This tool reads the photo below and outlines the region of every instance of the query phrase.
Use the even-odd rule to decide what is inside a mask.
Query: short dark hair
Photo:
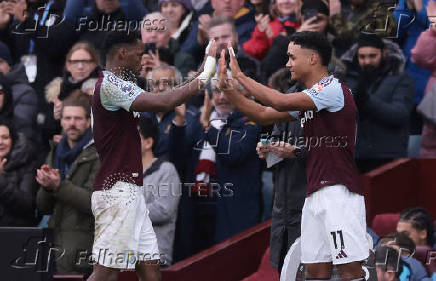
[[[399,221],[410,222],[413,228],[420,230],[427,230],[427,245],[432,247],[434,243],[434,223],[431,214],[425,209],[421,207],[415,207],[413,208],[409,208],[405,209],[400,213],[400,217]]]
[[[76,106],[81,107],[84,109],[86,117],[90,119],[90,98],[84,93],[80,90],[73,90],[75,91],[71,92],[65,100],[63,100],[61,115],[62,115],[63,111],[63,109],[67,106]]]
[[[321,62],[323,66],[328,66],[330,62],[332,54],[332,47],[326,36],[322,33],[309,31],[302,32],[297,32],[290,36],[290,41],[297,45],[301,45],[301,48],[309,49],[313,50],[317,52],[321,58]]]
[[[106,56],[107,56],[115,50],[115,49],[127,44],[134,44],[138,41],[140,37],[138,32],[129,32],[117,30],[113,31],[111,31],[107,33],[104,39],[103,46],[103,50]]]
[[[157,144],[159,140],[159,130],[157,122],[155,119],[147,117],[141,117],[139,121],[139,131],[141,135],[145,138],[147,138],[151,137],[153,141],[152,150],[154,152],[156,148]]]
[[[398,252],[393,248],[385,246],[376,249],[375,258],[377,267],[381,267],[381,268],[384,272],[391,271],[395,272],[395,276],[398,278],[401,275],[402,271],[403,263]]]
[[[228,16],[214,16],[216,17],[212,17],[207,27],[207,30],[210,30],[212,27],[221,26],[225,24],[229,24],[234,32],[238,32],[236,30],[235,21],[232,17]]]

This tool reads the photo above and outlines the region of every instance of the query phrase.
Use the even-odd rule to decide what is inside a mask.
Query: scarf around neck
[[[59,169],[61,180],[64,180],[72,164],[76,159],[78,155],[82,152],[84,147],[92,140],[92,133],[91,128],[89,128],[73,148],[70,148],[67,141],[67,137],[65,136],[61,139],[57,147],[55,159],[55,168]]]

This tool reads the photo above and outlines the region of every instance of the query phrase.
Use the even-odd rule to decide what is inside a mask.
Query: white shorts
[[[369,255],[369,251],[372,247],[369,243],[366,232],[366,218],[364,196],[350,192],[344,185],[335,185],[333,186],[327,186],[311,194],[306,200],[302,211],[301,238],[302,256],[301,261],[306,264],[331,262],[334,264],[344,264],[352,262],[365,260]]]
[[[92,255],[92,260],[97,263],[106,267],[122,269],[134,269],[137,262],[141,261],[160,260],[156,236],[149,218],[144,197],[141,192],[141,188],[133,184],[122,182],[118,182],[109,190],[96,191],[92,193],[91,204],[91,208],[95,218],[95,234]]]

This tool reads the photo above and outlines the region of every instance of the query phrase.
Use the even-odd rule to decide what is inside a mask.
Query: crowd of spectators
[[[0,3],[0,226],[36,226],[47,215],[49,228],[54,229],[56,244],[66,250],[65,258],[56,266],[59,272],[90,272],[90,265],[74,264],[75,249],[91,249],[93,228],[91,205],[92,183],[99,164],[92,137],[89,101],[100,72],[106,64],[101,54],[105,35],[113,29],[136,33],[145,46],[141,62],[141,74],[135,79],[140,86],[156,95],[182,83],[198,71],[208,41],[214,39],[218,45],[218,54],[231,42],[242,70],[253,79],[283,92],[294,92],[313,85],[296,85],[285,68],[289,36],[300,31],[325,32],[335,51],[328,70],[344,81],[351,89],[358,109],[356,149],[356,163],[362,173],[399,157],[436,157],[436,0],[117,0],[8,0]],[[267,170],[255,150],[262,133],[279,136],[300,136],[300,126],[295,122],[271,124],[265,119],[252,120],[241,114],[213,82],[185,104],[167,112],[141,113],[140,130],[144,171],[144,193],[160,249],[169,265],[260,223],[262,212],[273,215],[272,264],[279,269],[287,246],[299,235],[299,223],[305,188],[304,159],[286,159]],[[413,221],[417,215],[411,211],[402,215],[397,231],[406,231],[417,246],[425,242],[433,247],[433,229]],[[265,209],[262,203],[262,176],[272,170],[276,192],[273,209]],[[385,268],[378,270],[383,279],[413,280],[388,275]],[[246,95],[245,88],[239,86],[240,95]],[[292,194],[287,189],[291,184],[294,188]],[[280,158],[287,157],[275,151]]]

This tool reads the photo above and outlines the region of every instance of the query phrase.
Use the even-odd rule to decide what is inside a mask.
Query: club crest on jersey
[[[303,128],[305,123],[310,120],[314,118],[314,115],[313,110],[310,110],[308,111],[303,112],[305,113],[301,112],[300,115],[300,120],[301,128]]]
[[[321,80],[318,84],[319,85],[323,87],[325,87],[332,83],[332,82],[334,78],[333,76],[328,76],[330,77],[326,77]]]
[[[126,83],[122,83],[120,87],[121,91],[126,94],[129,94],[129,96],[133,94],[132,92],[133,86],[130,84]]]

